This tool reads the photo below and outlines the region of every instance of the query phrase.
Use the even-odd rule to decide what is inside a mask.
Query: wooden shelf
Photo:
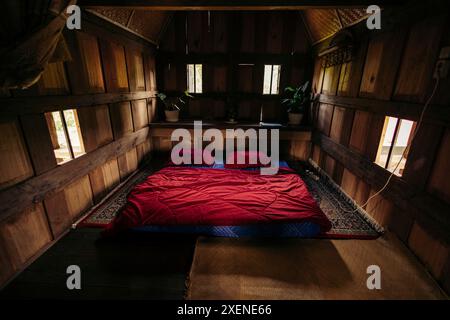
[[[251,128],[256,129],[278,129],[281,131],[290,131],[311,132],[313,127],[306,125],[294,126],[290,126],[283,124],[270,123],[266,123],[242,122],[237,122],[236,124],[232,124],[224,122],[216,121],[202,121],[202,128],[208,129],[209,128],[216,128],[220,129],[237,128],[247,129]],[[194,126],[194,120],[186,120],[178,122],[173,123],[167,122],[156,122],[149,124],[149,128],[183,128],[192,129]]]

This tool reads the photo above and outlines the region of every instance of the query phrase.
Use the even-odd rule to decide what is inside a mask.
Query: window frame
[[[281,77],[281,64],[264,64],[263,83],[263,95],[279,95],[279,85]],[[270,66],[270,78],[269,89],[269,93],[264,93],[264,83],[266,66]],[[276,88],[277,90],[277,92],[276,93],[272,92],[273,81],[274,71],[274,67],[277,66],[278,68],[278,75],[277,79],[278,79]]]
[[[384,123],[382,134],[380,138],[378,147],[380,150],[377,154],[376,158],[374,163],[386,170],[393,173],[397,176],[402,177],[403,173],[395,173],[395,169],[394,171],[389,170],[390,163],[393,153],[395,147],[398,139],[399,134],[403,121],[411,121],[412,125],[411,130],[408,136],[407,145],[405,146],[405,150],[410,148],[410,144],[411,138],[415,131],[417,126],[417,122],[410,120],[392,116],[386,115],[385,118],[385,125]],[[392,142],[389,148],[385,164],[381,165],[378,160],[381,154],[381,150],[383,146],[383,141],[385,136],[384,132],[387,128],[387,121],[389,121],[389,118],[393,118],[397,120],[392,137]],[[406,151],[403,151],[402,155],[402,159],[405,158],[405,168],[408,158],[409,150],[403,158],[403,153]]]
[[[186,66],[187,89],[188,93],[197,94],[202,94],[203,92],[203,64],[201,63],[187,63]],[[202,71],[201,75],[200,92],[197,91],[197,66],[201,66]],[[190,73],[189,70],[189,66],[193,66],[193,91],[189,91],[189,82],[190,84],[189,77]]]
[[[58,114],[61,120],[62,127],[64,135],[64,137],[67,143],[67,148],[69,152],[70,159],[65,160],[61,162],[57,163],[57,165],[63,165],[70,161],[71,161],[85,154],[86,154],[86,150],[84,148],[83,136],[82,135],[81,130],[79,130],[79,135],[80,143],[82,147],[82,153],[78,155],[75,155],[74,149],[73,149],[71,137],[69,132],[69,128],[67,124],[66,116],[65,116],[64,112],[72,110],[73,113],[74,111],[74,116],[77,117],[77,110],[74,108],[69,108],[71,109],[67,109],[52,111],[50,112],[51,114],[56,113]],[[55,150],[54,148],[54,154],[56,159],[56,155]],[[53,121],[55,121],[54,118],[53,116]]]

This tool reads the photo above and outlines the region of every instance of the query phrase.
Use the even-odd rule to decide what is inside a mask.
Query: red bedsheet
[[[304,183],[299,176],[291,172],[281,172],[276,175],[260,175],[259,171],[205,169],[182,167],[167,167],[150,176],[142,183],[138,185],[130,192],[126,206],[107,228],[106,233],[113,233],[119,230],[147,225],[198,225],[231,226],[264,223],[295,223],[307,221],[317,223],[324,233],[331,228],[331,223],[310,195]]]

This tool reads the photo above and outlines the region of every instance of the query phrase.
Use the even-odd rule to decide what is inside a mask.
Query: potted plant
[[[185,91],[184,91],[182,95],[177,97],[167,97],[167,95],[163,93],[158,93],[157,96],[163,103],[164,105],[164,109],[167,123],[168,122],[178,122],[179,118],[179,115],[181,104],[186,104],[188,98],[193,98],[193,96],[189,94],[187,90]]]
[[[286,104],[288,107],[288,114],[289,120],[288,124],[293,125],[299,125],[303,119],[304,111],[310,101],[311,95],[309,86],[309,82],[307,82],[301,86],[297,88],[290,87],[286,87],[285,90],[289,97],[282,100],[282,104]]]

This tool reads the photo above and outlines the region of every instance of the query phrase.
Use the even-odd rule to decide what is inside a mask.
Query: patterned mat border
[[[384,233],[385,229],[377,223],[377,221],[373,218],[352,199],[331,177],[314,162],[310,159],[306,164],[307,168],[308,167],[314,171],[314,174],[317,174],[327,186],[333,189],[333,191],[340,195],[341,197],[351,209],[356,211],[362,219],[380,235]]]

